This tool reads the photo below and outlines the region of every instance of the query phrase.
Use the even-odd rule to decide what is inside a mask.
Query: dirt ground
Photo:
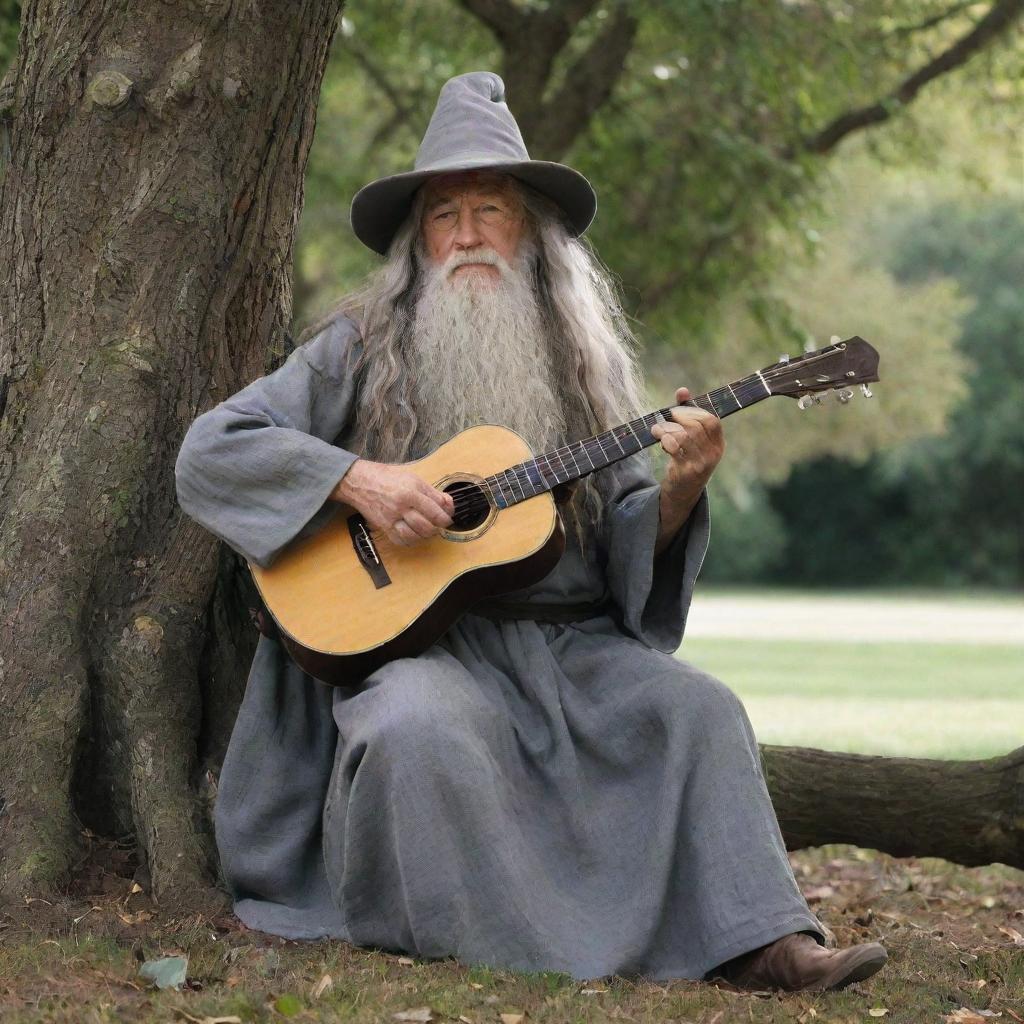
[[[939,860],[898,859],[850,847],[821,848],[792,854],[796,875],[811,906],[842,944],[880,940],[890,952],[890,962],[877,977],[836,994],[740,993],[727,986],[687,981],[656,984],[634,979],[596,979],[585,984],[558,973],[522,974],[441,961],[427,962],[332,942],[296,943],[249,931],[223,910],[182,917],[151,902],[129,851],[96,841],[74,888],[60,900],[30,899],[0,915],[0,1019],[6,1022],[188,1021],[214,1024],[256,1021],[422,1021],[505,1024],[619,1021],[661,1021],[679,1024],[729,1024],[733,1022],[857,1022],[873,1020],[973,1024],[995,1020],[1024,1023],[1024,873],[1002,866],[966,870]],[[160,991],[138,972],[142,963],[176,955],[187,957],[182,986]]]

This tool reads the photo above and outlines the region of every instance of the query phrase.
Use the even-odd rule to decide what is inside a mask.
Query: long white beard
[[[512,428],[525,438],[536,454],[565,442],[565,424],[546,331],[529,271],[533,256],[527,243],[524,249],[513,266],[492,251],[454,254],[443,266],[426,262],[414,316],[409,364],[414,376],[414,389],[418,426],[413,445],[414,457],[422,455],[461,430],[482,423],[496,423]],[[452,268],[468,262],[486,262],[498,268],[501,279],[494,283],[487,271],[468,270],[450,278]],[[478,274],[488,274],[488,280],[475,279]]]

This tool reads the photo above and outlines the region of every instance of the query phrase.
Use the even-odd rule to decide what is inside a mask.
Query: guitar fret
[[[497,475],[487,478],[486,482],[494,499],[494,504],[500,509],[507,508],[510,504],[499,479]]]
[[[551,484],[549,473],[551,468],[548,454],[543,454],[534,460],[538,468],[538,471],[546,488],[550,490]]]
[[[515,485],[517,482],[517,476],[514,467],[509,468],[511,469],[505,471],[506,479],[508,479],[508,475],[511,471],[512,475],[510,486],[514,497],[515,494]],[[520,500],[525,500],[525,494],[520,484]]]
[[[492,504],[504,508],[596,471],[655,444],[652,428],[658,423],[672,422],[673,405],[644,415],[590,437],[564,445],[495,474],[484,481]],[[796,374],[807,365],[828,359],[854,345],[863,359],[874,359],[863,373],[876,374],[878,354],[860,338],[853,339],[804,356],[792,365],[777,364],[685,401],[683,405],[700,408],[720,418],[777,394],[789,394],[803,386]],[[841,379],[834,368],[825,366],[831,372],[815,376],[813,390],[824,390]],[[846,370],[847,375],[855,375],[856,370]]]
[[[565,480],[559,479],[556,471],[556,481],[560,484],[566,482],[569,478],[570,474],[564,460],[563,452],[563,448],[555,449],[555,454],[557,455],[562,471],[565,475]]]
[[[528,462],[523,464],[526,475],[529,480],[535,495],[541,493],[544,483],[536,458]]]
[[[717,416],[721,415],[713,399],[709,393],[698,397],[692,400],[694,404]]]

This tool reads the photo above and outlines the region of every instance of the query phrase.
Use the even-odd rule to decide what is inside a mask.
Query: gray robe
[[[597,549],[584,554],[572,540],[554,572],[506,600],[560,604],[612,598],[615,613],[568,624],[467,614],[422,656],[394,660],[373,674],[361,691],[333,689],[302,673],[275,639],[261,636],[221,776],[215,816],[217,842],[238,917],[250,927],[293,938],[340,937],[357,944],[529,970],[557,970],[585,979],[614,973],[696,979],[726,960],[795,930],[823,934],[795,884],[764,782],[755,738],[741,703],[723,684],[671,654],[681,642],[688,605],[709,538],[706,496],[669,547],[654,559],[660,496],[644,452],[600,472],[614,474],[616,488]],[[341,318],[291,355],[285,364],[195,420],[186,437],[175,470],[183,510],[251,561],[266,566],[291,539],[319,527],[337,507],[325,499],[358,455],[344,447],[351,434],[356,385],[351,368],[362,347],[355,325]]]

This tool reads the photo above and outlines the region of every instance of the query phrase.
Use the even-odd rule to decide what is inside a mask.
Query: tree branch
[[[817,133],[804,139],[799,149],[805,152],[821,155],[829,152],[846,136],[856,131],[889,119],[897,108],[908,105],[925,85],[936,78],[958,67],[1008,29],[1024,12],[1024,0],[997,0],[973,30],[903,81],[894,91],[875,103],[840,115]],[[791,150],[786,155],[791,158],[794,154]]]
[[[974,4],[974,0],[960,0],[947,9],[917,23],[897,26],[887,34],[891,36],[906,36],[931,29],[942,23],[950,18],[962,13]]]
[[[568,69],[563,83],[556,93],[541,107],[532,140],[546,157],[556,159],[563,155],[587,126],[594,113],[604,104],[622,73],[626,59],[632,47],[638,25],[636,17],[624,3],[617,7],[614,15],[589,46]]]
[[[460,5],[492,31],[504,48],[510,39],[523,32],[531,16],[518,7],[512,0],[457,0]]]
[[[590,14],[597,5],[598,0],[562,0],[562,2],[553,4],[543,11],[539,12],[535,17],[537,21],[545,24],[547,30],[557,32],[561,40],[560,45],[564,44],[581,21]]]
[[[412,107],[390,81],[382,69],[375,64],[361,48],[349,42],[346,47],[356,61],[373,81],[385,94],[395,109],[396,113],[403,119],[407,119],[412,112]]]

